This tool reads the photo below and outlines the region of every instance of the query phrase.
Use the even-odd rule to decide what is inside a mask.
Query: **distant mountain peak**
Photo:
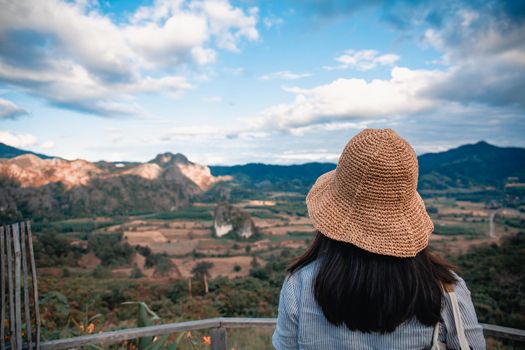
[[[148,163],[154,163],[162,167],[167,167],[175,165],[182,164],[186,165],[191,163],[186,156],[180,153],[178,153],[174,154],[170,152],[165,152],[167,153],[163,153],[159,154],[152,160]]]
[[[462,152],[473,153],[473,154],[481,152],[488,152],[504,148],[505,147],[499,147],[489,143],[483,140],[482,140],[475,143],[467,144],[462,145],[455,148],[450,149],[447,151],[441,152],[439,153],[454,152]]]
[[[493,148],[498,146],[496,146],[491,144],[483,140],[482,140],[478,142],[473,145],[474,146],[486,148]]]

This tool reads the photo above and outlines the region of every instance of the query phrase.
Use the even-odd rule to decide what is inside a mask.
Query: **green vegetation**
[[[137,252],[146,258],[144,264],[146,268],[150,268],[155,267],[155,273],[160,276],[165,276],[169,274],[174,267],[173,263],[166,253],[153,253],[149,247],[137,246],[135,248]],[[133,274],[137,275],[138,274],[132,272],[132,276]],[[140,272],[139,276],[142,274]]]
[[[207,281],[209,291],[206,295],[204,278],[211,265],[205,262],[195,271],[191,296],[188,289],[188,282],[184,280],[173,280],[160,283],[152,283],[144,279],[140,280],[107,276],[92,276],[76,272],[66,279],[51,275],[41,276],[39,285],[43,299],[43,322],[47,339],[57,338],[65,334],[64,328],[74,332],[76,328],[67,320],[71,319],[82,320],[86,308],[90,309],[89,316],[102,313],[106,322],[113,325],[126,324],[126,320],[135,318],[135,312],[128,306],[121,304],[126,301],[142,300],[165,322],[172,322],[221,316],[275,317],[280,289],[284,276],[284,270],[289,258],[273,254],[266,266],[253,266],[250,277],[230,279],[219,277]],[[291,255],[296,255],[300,252],[294,250]],[[101,270],[107,269],[101,266]]]
[[[282,217],[274,213],[263,210],[258,210],[256,211],[251,211],[250,214],[253,217],[264,219],[279,219]],[[258,209],[261,207],[255,207]],[[249,208],[251,207],[246,207]]]
[[[151,310],[166,322],[173,322],[221,316],[276,317],[279,294],[287,263],[304,250],[302,249],[284,249],[257,255],[259,259],[264,259],[267,264],[259,264],[254,256],[248,277],[229,279],[224,277],[210,278],[209,271],[213,264],[204,261],[194,267],[191,292],[187,280],[166,280],[154,283],[142,277],[140,270],[135,266],[132,279],[112,277],[108,267],[100,265],[89,275],[77,269],[72,269],[67,278],[45,274],[40,280],[40,287],[43,295],[44,323],[46,339],[82,334],[77,324],[98,314],[103,315],[104,323],[99,320],[93,321],[95,329],[103,331],[109,330],[106,325],[130,327],[128,320],[135,318],[135,309],[121,303],[128,301],[140,300],[150,306]],[[459,273],[466,281],[471,291],[480,322],[490,323],[525,329],[525,270],[525,234],[521,233],[513,238],[506,239],[500,246],[494,245],[474,249],[462,256],[450,259],[460,267]],[[145,256],[148,267],[157,265],[167,256],[160,254],[153,254],[149,248],[136,246],[131,249]],[[242,333],[232,331],[232,343],[242,344],[249,341]],[[310,232],[294,232],[287,235],[296,239],[312,238]],[[105,238],[122,245],[118,235],[93,235],[92,237],[107,236],[112,238]],[[91,246],[110,243],[93,238]],[[196,344],[201,346],[200,333],[194,332]],[[269,335],[260,336],[257,341],[264,345]],[[171,338],[164,344],[172,344],[177,338]],[[68,256],[66,252],[59,251],[60,257]],[[234,271],[241,271],[240,266],[233,266]],[[187,343],[180,348],[192,347]],[[91,312],[84,312],[87,306]]]
[[[122,243],[122,234],[118,233],[112,233],[110,234],[101,234],[91,235],[88,241],[88,250],[94,252],[97,257],[101,260],[103,265],[108,266],[117,266],[129,263],[133,252],[134,252],[133,248],[126,243]]]
[[[77,221],[70,220],[50,222],[50,223],[41,221],[33,223],[32,227],[34,231],[38,232],[47,233],[70,233],[75,232],[90,233],[96,230],[106,227],[122,224],[125,221],[121,220],[116,220],[104,221],[98,222],[93,219],[87,219],[85,220],[81,219]]]
[[[277,213],[290,215],[297,216],[307,216],[307,210],[305,202],[277,202],[275,206],[264,207],[268,210],[273,213]]]
[[[74,265],[79,258],[85,251],[81,248],[70,245],[68,239],[55,233],[44,233],[46,234],[39,235],[34,244],[34,254],[39,267],[52,267],[65,265],[70,266]]]
[[[496,245],[475,249],[453,260],[460,268],[460,274],[468,284],[478,315],[480,322],[484,322],[517,328],[525,329],[525,233],[521,232],[516,236],[505,240],[500,246]]]
[[[201,207],[191,206],[193,207],[182,208],[172,212],[166,212],[158,213],[151,215],[147,215],[143,216],[151,219],[170,220],[182,220],[186,219],[189,220],[213,220],[213,217],[211,213],[213,209],[209,207]]]
[[[469,225],[463,225],[458,222],[458,224],[453,226],[451,225],[445,225],[435,224],[434,233],[440,235],[460,235],[473,236],[478,235],[481,233]]]

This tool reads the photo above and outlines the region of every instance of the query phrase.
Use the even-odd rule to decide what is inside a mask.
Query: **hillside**
[[[419,188],[423,190],[454,189],[466,189],[474,187],[486,187],[490,186],[502,189],[509,177],[516,177],[525,182],[525,149],[514,147],[499,147],[481,141],[475,144],[464,145],[444,152],[423,154],[418,157],[419,165]],[[308,163],[300,165],[271,165],[254,163],[244,165],[226,166],[210,166],[213,175],[231,175],[241,184],[250,184],[258,188],[263,188],[275,190],[297,190],[306,192],[319,176],[325,172],[335,169],[336,165],[329,163]]]
[[[45,218],[49,219],[67,217],[97,215],[123,215],[140,212],[170,211],[189,205],[191,199],[204,191],[217,182],[229,180],[229,177],[218,177],[212,176],[208,167],[191,162],[179,154],[165,153],[146,163],[123,164],[117,163],[92,163],[84,160],[42,159],[32,154],[26,154],[9,159],[0,159],[0,219],[8,221],[20,217]]]
[[[274,165],[258,163],[251,163],[246,165],[224,166],[210,166],[211,171],[214,176],[224,176],[229,175],[234,177],[236,181],[246,186],[252,186],[264,190],[291,191],[298,191],[303,192],[308,189],[315,181],[319,175],[334,169],[336,165],[332,163],[309,163],[298,165]]]
[[[464,145],[444,152],[424,154],[418,157],[420,173],[420,186],[425,189],[434,189],[440,187],[468,188],[474,186],[486,186],[503,187],[508,177],[517,177],[525,181],[525,149],[513,147],[498,147],[482,141],[475,144]]]

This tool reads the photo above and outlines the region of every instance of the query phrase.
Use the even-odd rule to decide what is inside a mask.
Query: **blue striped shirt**
[[[273,346],[278,350],[299,349],[303,350],[358,349],[400,349],[404,350],[417,349],[429,349],[432,344],[433,327],[424,325],[414,318],[399,325],[394,332],[385,334],[351,331],[345,325],[335,326],[327,321],[313,294],[313,282],[319,262],[315,261],[298,270],[293,274],[286,277],[281,290],[278,312],[277,326],[272,338]],[[486,348],[482,328],[478,323],[474,308],[465,281],[458,276],[459,281],[455,288],[464,326],[465,334],[471,348],[475,350]],[[454,321],[449,297],[445,296],[442,311],[442,316],[445,324],[440,327],[440,339],[446,342],[447,348],[458,349],[459,345],[455,330]]]

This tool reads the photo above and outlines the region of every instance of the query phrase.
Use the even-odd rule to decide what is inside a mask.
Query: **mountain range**
[[[525,148],[511,147],[500,147],[481,141],[474,144],[468,144],[442,152],[434,153],[428,153],[418,156],[419,170],[419,190],[435,190],[453,188],[494,187],[503,189],[509,177],[516,177],[525,181]],[[310,187],[320,174],[335,169],[336,164],[328,163],[308,163],[300,165],[270,165],[258,163],[230,166],[210,166],[212,174],[216,176],[230,175],[239,180],[262,188],[271,187],[277,190],[306,190]]]
[[[231,180],[230,176],[212,176],[208,167],[191,162],[184,155],[168,153],[160,154],[147,163],[99,162],[94,163],[83,160],[68,160],[48,157],[43,159],[32,153],[26,153],[12,158],[0,158],[0,220],[10,220],[26,217],[60,218],[93,215],[112,215],[166,211],[172,211],[190,204],[191,199],[206,191],[217,182]]]
[[[229,166],[207,166],[193,163],[180,153],[164,153],[147,162],[90,162],[83,160],[65,160],[18,149],[0,143],[0,220],[6,220],[24,217],[69,217],[91,215],[107,215],[169,211],[189,205],[195,199],[215,201],[231,198],[233,193],[240,197],[260,196],[270,191],[280,191],[306,193],[318,176],[337,167],[332,163],[309,163],[297,165],[273,165],[258,163]],[[419,189],[424,192],[457,189],[488,188],[503,190],[509,181],[525,182],[525,149],[514,147],[498,147],[482,141],[475,144],[464,145],[444,152],[419,155]]]

